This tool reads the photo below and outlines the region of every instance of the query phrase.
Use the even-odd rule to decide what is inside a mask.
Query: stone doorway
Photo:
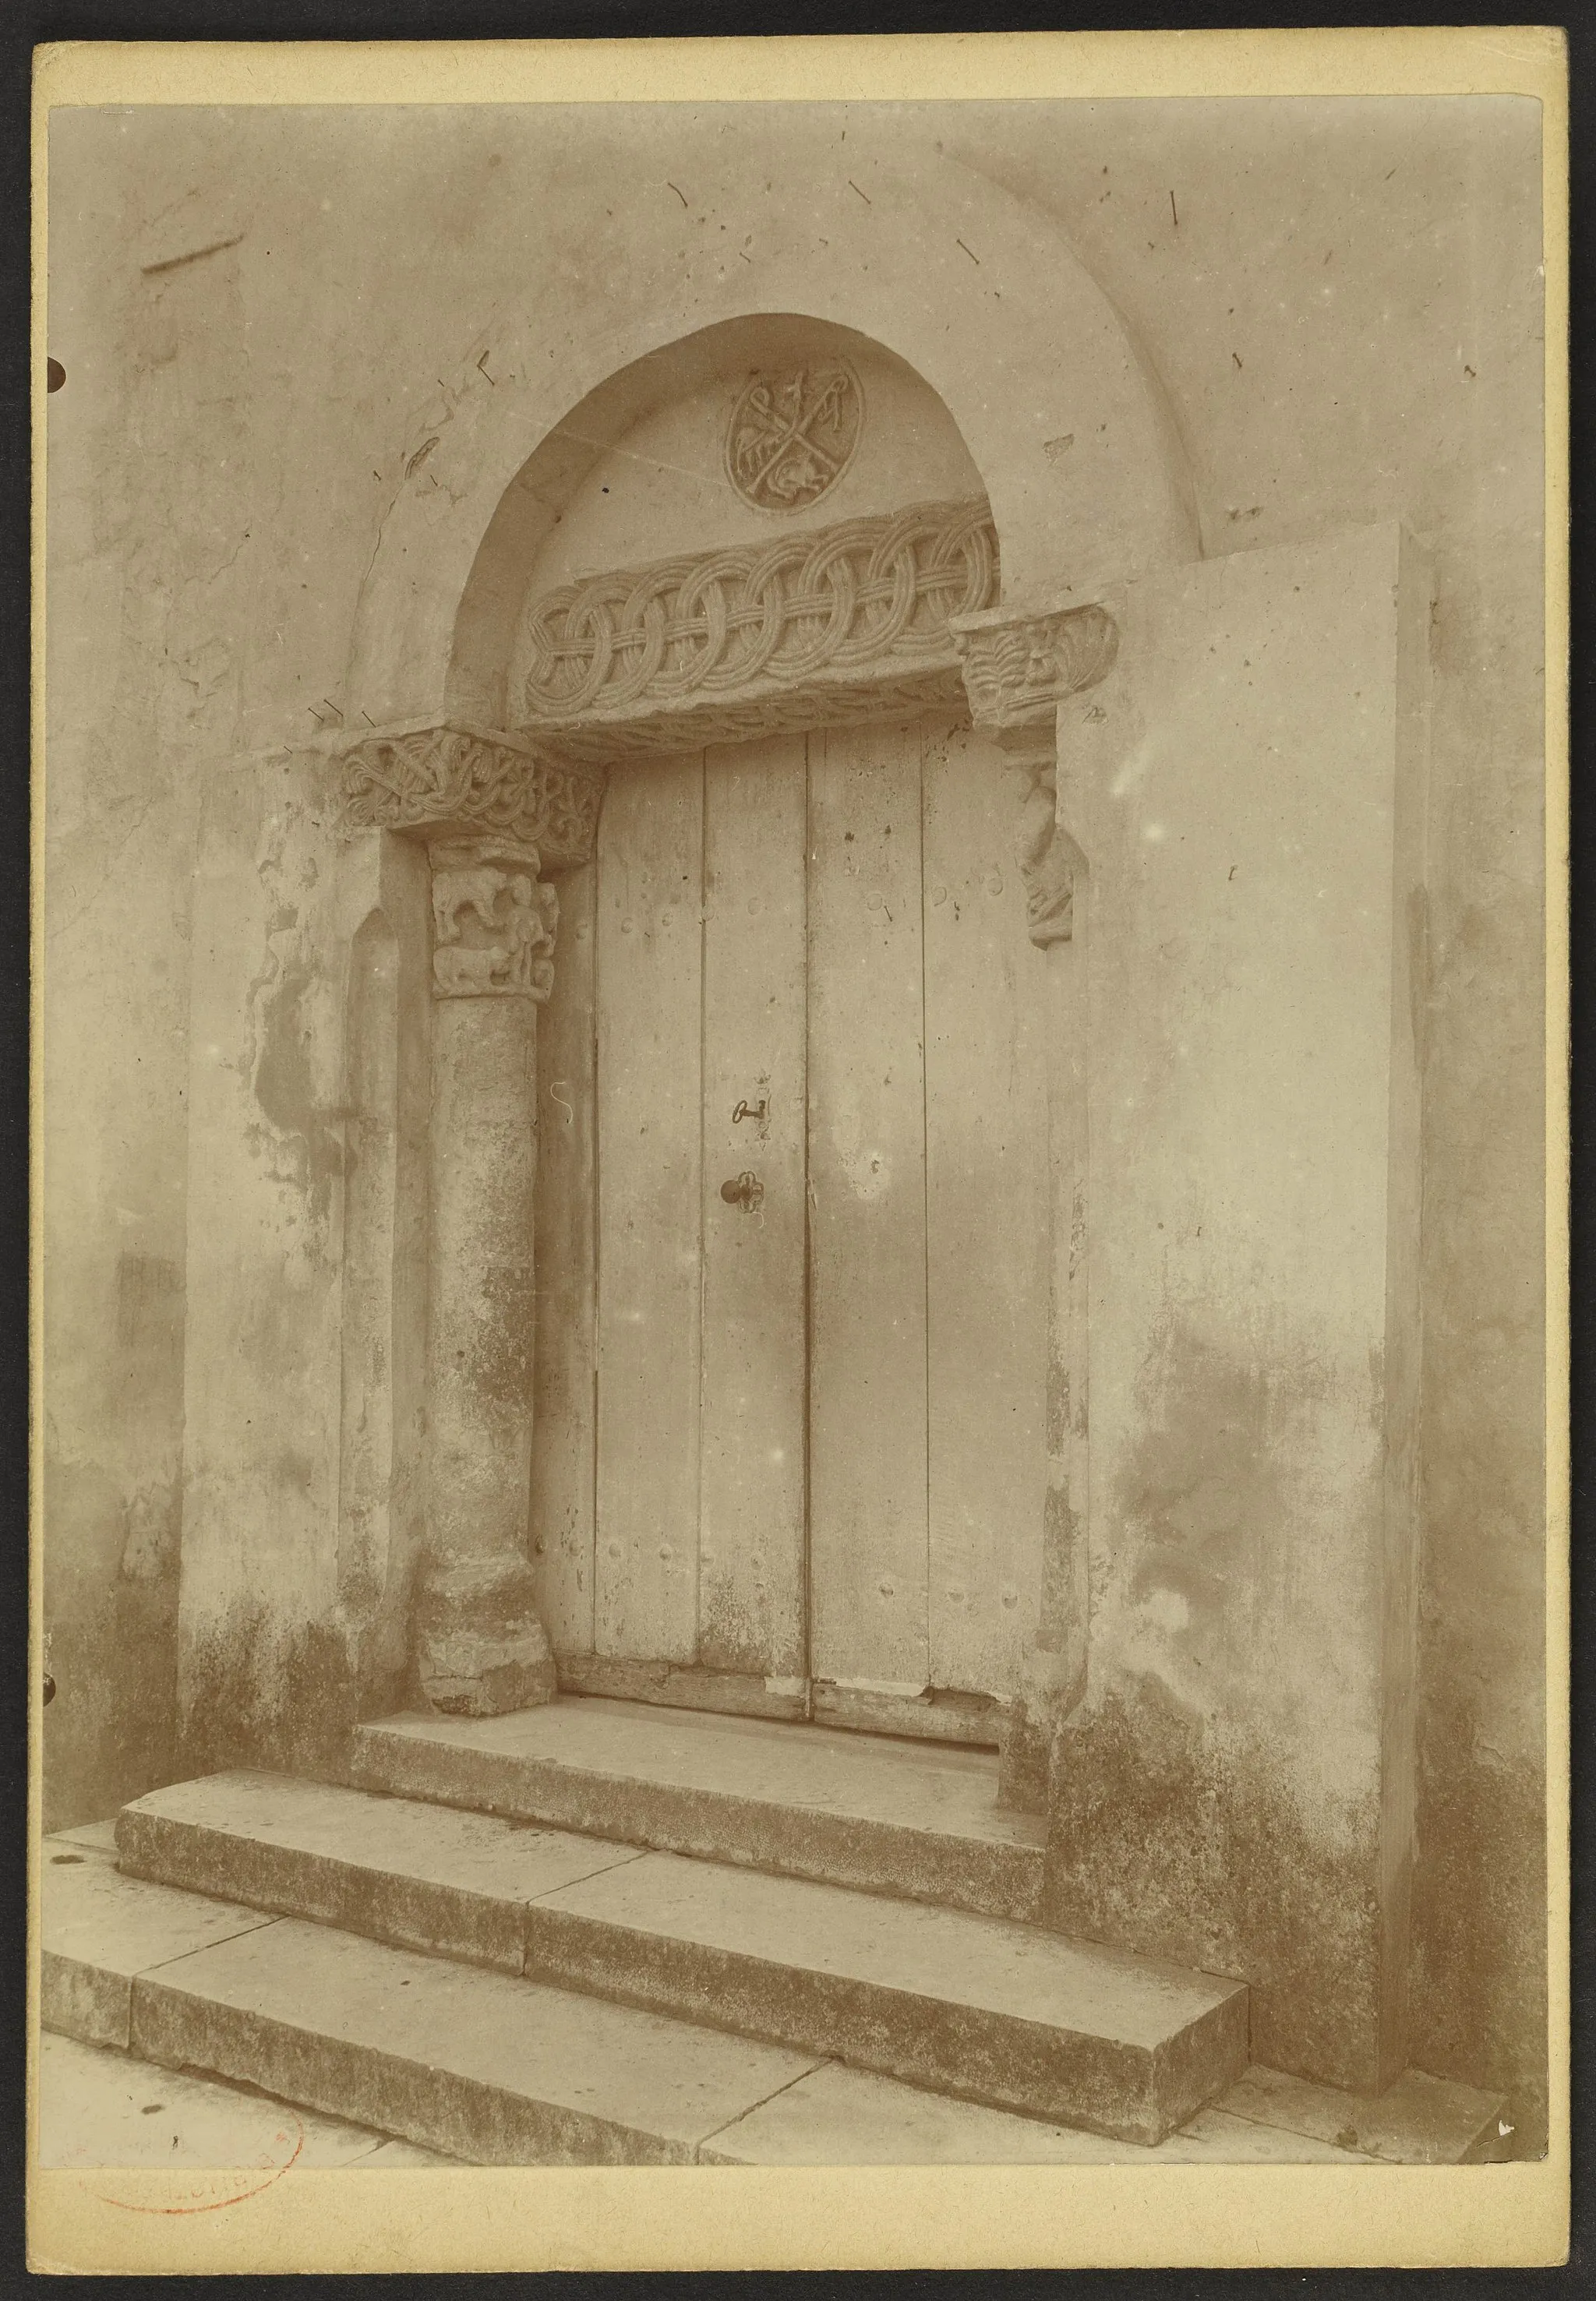
[[[1085,1333],[1069,1271],[1082,1213],[1080,963],[1063,964],[1082,857],[1056,824],[1054,724],[1060,701],[1105,676],[1117,646],[1114,621],[1095,604],[1015,617],[1000,609],[998,534],[978,470],[942,404],[905,364],[856,338],[791,319],[689,343],[650,379],[654,409],[590,461],[537,548],[506,559],[461,610],[455,689],[475,693],[474,649],[501,667],[447,723],[359,738],[346,754],[346,823],[424,840],[432,877],[427,1544],[414,1618],[420,1689],[443,1710],[498,1712],[570,1689],[1001,1745],[1007,1795],[1041,1803],[1054,1717],[1079,1686],[1085,1647],[1078,1358]],[[550,458],[603,447],[598,394],[525,467],[504,517],[570,488]],[[790,1052],[780,1061],[762,1045],[780,1014]],[[785,912],[786,975],[766,928]]]

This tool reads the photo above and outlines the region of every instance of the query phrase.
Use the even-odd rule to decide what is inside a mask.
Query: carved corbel
[[[520,736],[453,720],[374,732],[349,743],[341,753],[343,820],[349,829],[381,828],[425,836],[485,837],[538,852],[540,868],[558,870],[589,861],[606,776],[600,767],[558,758]]]
[[[1013,765],[1028,776],[1015,849],[1027,895],[1027,925],[1031,941],[1042,949],[1072,937],[1074,844],[1057,830],[1057,711],[1060,703],[1106,677],[1117,654],[1118,628],[1104,608],[1090,605],[1046,615],[1011,617],[998,610],[953,620],[950,625],[974,723],[993,733]]]

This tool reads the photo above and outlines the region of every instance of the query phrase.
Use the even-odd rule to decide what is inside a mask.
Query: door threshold
[[[810,1713],[813,1722],[858,1731],[990,1749],[998,1749],[1003,1705],[995,1696],[936,1689],[915,1694],[898,1694],[819,1680],[812,1682]]]
[[[804,1722],[809,1711],[802,1681],[771,1682],[759,1676],[709,1669],[666,1661],[585,1654],[556,1656],[560,1692],[736,1715]]]
[[[847,1730],[991,1750],[999,1746],[1002,1703],[994,1696],[940,1690],[909,1696],[815,1680],[806,1690],[802,1681],[781,1680],[667,1661],[596,1655],[562,1655],[556,1657],[560,1692],[738,1716],[807,1722]]]

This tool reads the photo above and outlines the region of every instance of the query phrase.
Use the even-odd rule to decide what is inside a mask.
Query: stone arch
[[[408,455],[405,481],[384,523],[355,615],[346,717],[380,726],[457,715],[502,724],[502,665],[525,571],[541,537],[597,456],[660,399],[681,393],[753,316],[805,315],[880,346],[914,370],[948,409],[981,473],[1000,540],[1006,611],[1069,606],[1149,565],[1198,554],[1189,482],[1170,415],[1121,319],[1065,242],[1041,214],[957,163],[929,152],[922,163],[873,166],[839,149],[818,154],[802,200],[788,186],[753,191],[733,177],[700,193],[701,213],[660,210],[628,229],[625,280],[585,284],[552,309],[546,297],[496,347],[492,362]],[[749,227],[736,246],[726,215]]]

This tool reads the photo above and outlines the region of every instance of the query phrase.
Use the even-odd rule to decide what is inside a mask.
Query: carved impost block
[[[344,821],[350,829],[380,828],[425,834],[447,833],[497,837],[538,849],[543,868],[566,868],[589,860],[605,780],[603,768],[556,758],[523,738],[455,721],[378,732],[355,741],[342,753]]]
[[[442,998],[509,996],[546,1002],[554,986],[553,955],[559,906],[556,889],[539,879],[540,858],[535,846],[503,838],[436,841],[429,844],[432,884],[434,997]]]
[[[1027,781],[1015,850],[1026,892],[1029,939],[1040,949],[1072,939],[1077,849],[1057,825],[1057,710],[1063,699],[1100,682],[1114,664],[1118,644],[1118,628],[1104,608],[1094,605],[1039,615],[1005,615],[1000,610],[961,618],[950,625],[975,724],[990,731]]]
[[[975,724],[997,731],[1028,730],[1049,717],[1067,697],[1099,682],[1112,666],[1118,647],[1118,627],[1101,606],[1089,606],[1036,615],[1009,615],[999,610],[957,618],[948,625],[960,658],[966,691]]]

